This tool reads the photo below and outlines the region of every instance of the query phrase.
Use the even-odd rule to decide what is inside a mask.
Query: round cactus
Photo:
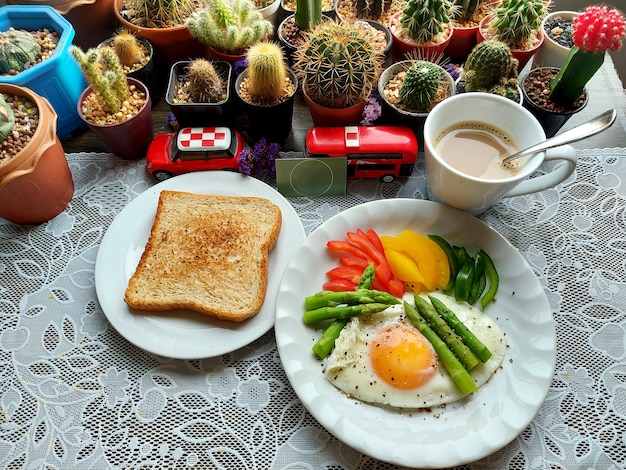
[[[610,9],[605,6],[593,6],[588,8],[573,20],[572,26],[573,32],[573,43],[583,51],[592,52],[596,52],[615,51],[621,48],[623,39],[625,32],[625,21],[620,12],[614,9]]]
[[[453,3],[449,0],[408,0],[400,16],[400,22],[407,30],[410,36],[418,43],[427,43],[433,41],[439,34],[443,33],[447,24],[450,23],[454,8]]]
[[[193,59],[190,63],[187,69],[189,80],[189,98],[191,102],[198,103],[210,103],[219,102],[224,99],[224,83],[222,79],[211,62],[205,59]]]
[[[257,97],[261,100],[271,102],[281,95],[284,89],[287,74],[283,51],[278,44],[271,42],[261,42],[254,45],[248,50],[247,54],[248,68],[247,66],[248,80],[248,85],[250,94]]]
[[[501,7],[495,9],[495,15],[496,19],[493,25],[498,32],[499,39],[508,44],[519,44],[531,37],[532,34],[540,28],[542,20],[545,14],[544,0],[503,0]]]
[[[484,41],[475,46],[468,56],[464,68],[464,74],[466,85],[468,91],[479,91],[497,84],[502,79],[514,78],[517,77],[518,60],[514,58],[511,54],[510,48],[502,42],[493,39]]]
[[[375,86],[381,71],[384,56],[373,44],[367,31],[354,22],[346,22],[326,21],[319,24],[305,34],[305,38],[296,51],[294,67],[307,93],[312,100],[322,105],[335,108],[345,107],[366,100]]]
[[[25,31],[10,28],[6,31],[0,33],[0,73],[8,73],[12,71],[19,72],[25,70],[41,51],[41,47],[33,35]]]
[[[422,110],[427,108],[434,100],[438,91],[441,79],[441,71],[439,67],[432,62],[418,60],[413,63],[407,71],[399,90],[400,100],[413,110]]]

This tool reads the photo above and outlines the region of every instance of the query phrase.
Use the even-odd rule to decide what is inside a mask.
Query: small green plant
[[[9,134],[13,128],[15,123],[15,119],[13,111],[10,105],[6,103],[4,97],[0,93],[0,142],[3,142]]]
[[[235,55],[241,54],[250,46],[262,40],[273,33],[273,27],[272,23],[264,19],[262,15],[251,0],[235,0],[231,3],[227,0],[207,0],[204,8],[198,13],[197,17],[190,18],[187,23],[191,34],[199,40],[225,53]]]
[[[294,66],[306,92],[313,101],[324,106],[335,108],[347,107],[367,99],[375,87],[380,74],[384,57],[374,46],[367,31],[355,23],[330,21],[326,21],[318,24],[305,34],[305,38],[296,51]]]
[[[454,0],[455,10],[453,19],[460,22],[466,22],[470,21],[472,17],[483,0]]]
[[[224,81],[213,65],[208,59],[199,58],[191,61],[187,67],[188,85],[189,101],[195,103],[213,103],[222,101],[224,98],[224,92],[225,86]]]
[[[140,26],[150,28],[160,28],[173,27],[183,25],[192,14],[200,9],[202,3],[197,0],[125,0],[124,4],[132,15],[133,20],[131,22]]]
[[[120,109],[122,103],[127,99],[129,94],[126,76],[120,63],[119,59],[111,47],[92,48],[85,52],[77,46],[70,47],[70,53],[79,65],[87,81],[92,87],[101,97],[106,111],[112,113],[117,113]]]
[[[503,0],[501,7],[494,9],[495,20],[493,26],[497,32],[499,41],[500,40],[511,46],[516,45],[521,45],[530,38],[540,28],[542,20],[546,12],[544,4],[544,0]]]
[[[498,40],[490,39],[477,44],[469,54],[464,66],[463,72],[467,91],[478,91],[502,95],[510,98],[516,101],[519,100],[518,75],[518,60],[512,56],[509,46]]]
[[[400,98],[403,103],[413,110],[421,110],[425,109],[432,104],[436,97],[438,92],[441,80],[441,69],[435,64],[431,62],[422,60],[416,60],[411,65],[407,71],[399,90]]]
[[[408,31],[408,35],[419,44],[435,42],[436,38],[447,30],[447,26],[454,16],[454,5],[451,0],[408,0],[402,11],[400,18],[401,25]]]
[[[129,31],[125,30],[121,30],[113,36],[111,44],[122,65],[127,67],[131,67],[141,61],[142,55],[142,50],[139,41],[136,36]]]
[[[284,90],[287,76],[287,68],[282,48],[278,44],[271,42],[260,42],[250,47],[247,53],[247,59],[248,65],[247,69],[248,85],[248,92],[262,102],[271,103],[281,96]]]
[[[6,74],[12,71],[19,72],[25,70],[41,51],[41,47],[33,35],[26,31],[10,28],[6,31],[0,33],[0,73]]]

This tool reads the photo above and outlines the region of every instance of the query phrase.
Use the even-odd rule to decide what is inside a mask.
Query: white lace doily
[[[129,162],[104,154],[72,154],[68,156],[76,186],[75,196],[65,211],[50,222],[34,227],[19,226],[0,220],[0,463],[3,468],[86,468],[381,469],[394,467],[360,454],[342,444],[319,425],[300,404],[283,373],[272,331],[245,348],[221,357],[195,361],[179,361],[148,354],[128,343],[109,325],[97,301],[94,284],[94,265],[99,244],[112,219],[136,196],[154,183],[144,169],[144,161]],[[533,195],[506,199],[480,217],[519,249],[545,287],[557,322],[557,366],[547,399],[535,419],[510,445],[481,461],[459,467],[465,469],[588,469],[617,469],[626,467],[626,149],[578,150],[579,162],[575,176],[559,187]],[[290,199],[308,233],[331,216],[348,207],[373,199],[401,197],[426,198],[423,165],[419,162],[411,179],[384,184],[376,180],[350,180],[346,197]]]

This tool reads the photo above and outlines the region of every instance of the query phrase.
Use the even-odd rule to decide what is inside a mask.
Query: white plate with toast
[[[541,284],[528,264],[514,246],[483,222],[465,213],[434,202],[408,199],[389,199],[369,202],[346,210],[328,220],[309,235],[286,268],[278,294],[276,309],[275,335],[281,360],[289,380],[306,409],[331,433],[354,449],[377,459],[410,468],[445,468],[464,464],[486,457],[512,441],[526,428],[538,411],[549,389],[554,372],[556,357],[556,337],[555,324],[548,299]],[[437,234],[473,253],[482,248],[491,256],[499,272],[500,282],[497,298],[485,311],[504,333],[508,346],[501,369],[475,393],[457,402],[429,411],[393,409],[368,404],[349,397],[331,384],[324,375],[323,363],[317,360],[311,348],[324,329],[306,326],[303,321],[304,298],[320,290],[327,271],[338,265],[337,257],[328,252],[325,244],[331,239],[346,239],[346,231],[375,229],[379,235],[395,235],[406,229],[425,234]]]
[[[247,345],[269,331],[274,323],[277,293],[283,273],[292,256],[305,239],[305,232],[301,222],[293,207],[280,193],[261,181],[232,172],[208,171],[184,174],[155,185],[138,196],[125,207],[111,224],[102,241],[97,257],[95,271],[96,292],[101,306],[107,318],[116,330],[131,343],[149,352],[166,357],[180,359],[197,359],[217,356],[228,353]],[[203,314],[187,310],[177,310],[157,312],[142,312],[130,309],[124,300],[124,294],[129,280],[136,268],[150,234],[155,216],[160,193],[164,189],[225,196],[251,196],[267,198],[280,207],[282,214],[282,224],[280,234],[269,256],[268,282],[265,299],[260,311],[253,317],[240,323],[219,320]]]

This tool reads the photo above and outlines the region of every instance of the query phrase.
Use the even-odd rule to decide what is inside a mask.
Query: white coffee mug
[[[499,129],[509,135],[520,151],[545,139],[545,133],[536,118],[526,109],[509,99],[493,94],[472,92],[459,94],[442,101],[431,111],[425,121],[424,130],[424,145],[426,174],[429,198],[476,215],[486,210],[502,198],[538,192],[553,187],[567,179],[574,172],[576,165],[576,152],[571,146],[565,145],[522,158],[523,165],[516,174],[504,179],[486,179],[465,174],[449,165],[435,150],[436,140],[443,132],[456,124],[471,121],[478,121]],[[553,160],[562,160],[542,175],[527,179],[532,174],[545,162]]]

